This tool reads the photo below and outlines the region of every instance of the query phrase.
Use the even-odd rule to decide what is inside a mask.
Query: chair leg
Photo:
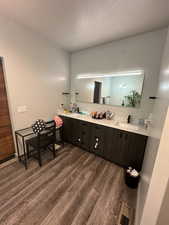
[[[60,130],[60,135],[62,146],[63,148],[64,146],[65,142],[64,144],[63,131],[63,127],[61,127]]]
[[[27,156],[28,160],[30,158],[29,145],[30,144],[26,144],[26,148]]]
[[[40,168],[42,165],[41,150],[42,149],[38,148],[38,160]]]
[[[56,157],[55,144],[52,144],[53,155],[54,159]]]

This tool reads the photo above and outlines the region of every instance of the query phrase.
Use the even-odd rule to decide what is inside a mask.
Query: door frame
[[[2,160],[0,160],[0,164],[8,160],[9,160],[14,157],[17,156],[16,149],[15,133],[14,125],[14,121],[12,111],[12,106],[10,97],[9,93],[9,89],[8,85],[6,72],[5,65],[5,59],[4,57],[0,55],[0,62],[2,65],[3,75],[5,87],[6,91],[7,101],[9,116],[11,127],[12,132],[12,136],[14,147],[15,153],[14,151],[14,156],[8,157],[6,159]]]

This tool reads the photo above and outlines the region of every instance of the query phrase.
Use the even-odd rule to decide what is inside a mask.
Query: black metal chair
[[[41,157],[42,150],[46,150],[47,149],[51,151],[52,151],[54,159],[56,156],[55,148],[56,138],[56,128],[55,121],[51,120],[53,121],[46,122],[46,126],[45,130],[44,130],[38,134],[34,137],[31,138],[26,141],[27,155],[27,156],[29,159],[31,155],[36,159],[38,159],[39,165],[40,166],[42,166],[42,155]],[[31,150],[30,148],[31,146]]]

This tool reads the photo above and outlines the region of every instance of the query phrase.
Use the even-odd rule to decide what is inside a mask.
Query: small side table
[[[27,152],[26,148],[25,141],[26,140],[36,135],[33,132],[32,127],[27,127],[29,128],[26,128],[15,131],[15,135],[17,151],[19,161],[24,164],[26,170],[28,168],[27,164],[28,164],[27,156]],[[56,144],[62,145],[64,148],[64,142],[62,140],[62,127],[56,127],[56,131],[60,131],[60,136],[61,140],[60,141],[56,141]],[[21,147],[19,145],[19,138],[21,138]],[[21,152],[20,153],[21,148],[22,146],[23,151]]]
[[[15,131],[15,136],[16,142],[17,152],[19,161],[23,163],[25,167],[26,170],[27,168],[27,154],[26,150],[25,141],[30,135],[30,137],[34,135],[33,131],[31,127],[27,127],[29,128],[22,129]],[[21,138],[22,147],[23,151],[21,154],[20,150],[21,150],[19,146],[19,138]]]

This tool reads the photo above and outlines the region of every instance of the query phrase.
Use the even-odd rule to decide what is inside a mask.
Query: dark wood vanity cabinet
[[[90,151],[91,137],[91,126],[88,122],[84,122],[79,120],[66,117],[62,117],[64,125],[63,126],[63,140],[65,141],[73,144],[83,148],[89,151]]]
[[[139,171],[141,170],[147,140],[147,136],[142,135],[129,132],[118,129],[106,127],[105,126],[87,122],[63,116],[61,116],[64,122],[63,129],[63,137],[64,141],[71,143],[106,159],[123,167],[131,166],[135,168]]]
[[[105,158],[124,167],[126,167],[131,166],[139,171],[141,170],[145,150],[147,141],[147,136],[142,135],[129,132],[111,128],[107,128],[106,131],[106,138],[105,154]]]

